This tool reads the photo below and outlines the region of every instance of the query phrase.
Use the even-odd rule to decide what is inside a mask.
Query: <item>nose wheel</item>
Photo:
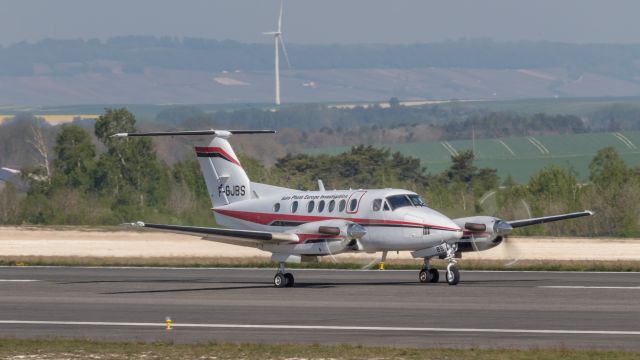
[[[278,288],[289,287],[293,287],[295,282],[293,275],[291,273],[287,273],[283,272],[285,271],[284,263],[280,263],[278,271],[274,277],[274,286]]]
[[[447,268],[446,275],[446,280],[449,285],[456,285],[459,283],[460,279],[460,274],[458,268],[456,264],[449,264]]]
[[[451,244],[446,243],[446,247],[447,255],[445,258],[448,262],[446,273],[446,280],[448,284],[453,286],[458,284],[460,280],[460,275],[459,271],[455,257],[455,254],[458,248],[457,243]]]

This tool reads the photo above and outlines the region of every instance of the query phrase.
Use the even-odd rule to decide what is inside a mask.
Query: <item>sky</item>
[[[286,42],[307,44],[328,43],[400,43],[435,42],[465,38],[491,38],[497,41],[541,40],[576,43],[640,43],[640,1],[632,0],[347,0],[285,0],[283,31]],[[280,0],[0,0],[0,46],[23,41],[32,42],[46,38],[71,39],[104,39],[115,36],[140,35],[211,38],[222,40],[228,39],[253,43],[267,42],[272,40],[261,32],[275,30]]]

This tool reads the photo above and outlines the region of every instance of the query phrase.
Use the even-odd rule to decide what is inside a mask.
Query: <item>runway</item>
[[[514,347],[523,348],[556,347],[640,350],[640,273],[492,272],[462,272],[459,286],[417,283],[417,271],[292,270],[296,278],[296,288],[276,289],[271,285],[274,269],[82,268],[56,267],[2,267],[0,271],[0,337],[34,338],[61,337],[118,340],[197,342],[335,343],[425,347]],[[165,330],[165,317],[171,317],[173,330]]]

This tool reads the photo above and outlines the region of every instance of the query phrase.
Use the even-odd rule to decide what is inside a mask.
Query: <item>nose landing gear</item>
[[[285,273],[285,262],[280,262],[278,270],[274,278],[274,286],[278,288],[289,287],[293,287],[295,281],[293,275],[290,273]]]
[[[446,243],[442,245],[446,246],[446,256],[445,258],[448,262],[445,274],[446,281],[450,285],[457,285],[460,280],[460,275],[455,256],[457,249],[457,244],[450,244]],[[437,283],[439,280],[439,274],[437,269],[430,266],[429,264],[431,257],[425,257],[423,266],[419,274],[419,281],[422,283]]]
[[[455,254],[458,248],[457,243],[453,244],[446,244],[446,248],[447,254],[446,259],[449,263],[447,267],[446,276],[447,283],[450,285],[457,285],[460,280],[460,276],[456,260],[455,259]]]

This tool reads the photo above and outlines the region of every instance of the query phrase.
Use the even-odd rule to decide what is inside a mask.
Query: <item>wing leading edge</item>
[[[198,236],[205,236],[208,240],[212,236],[218,236],[255,243],[256,242],[297,242],[299,239],[296,234],[258,231],[231,229],[205,227],[185,226],[161,224],[152,224],[140,222],[127,224],[132,226],[139,227],[162,230],[166,231]]]
[[[594,212],[587,210],[585,211],[565,214],[550,216],[518,220],[506,221],[512,228],[516,228],[521,227],[558,221],[594,215]]]

